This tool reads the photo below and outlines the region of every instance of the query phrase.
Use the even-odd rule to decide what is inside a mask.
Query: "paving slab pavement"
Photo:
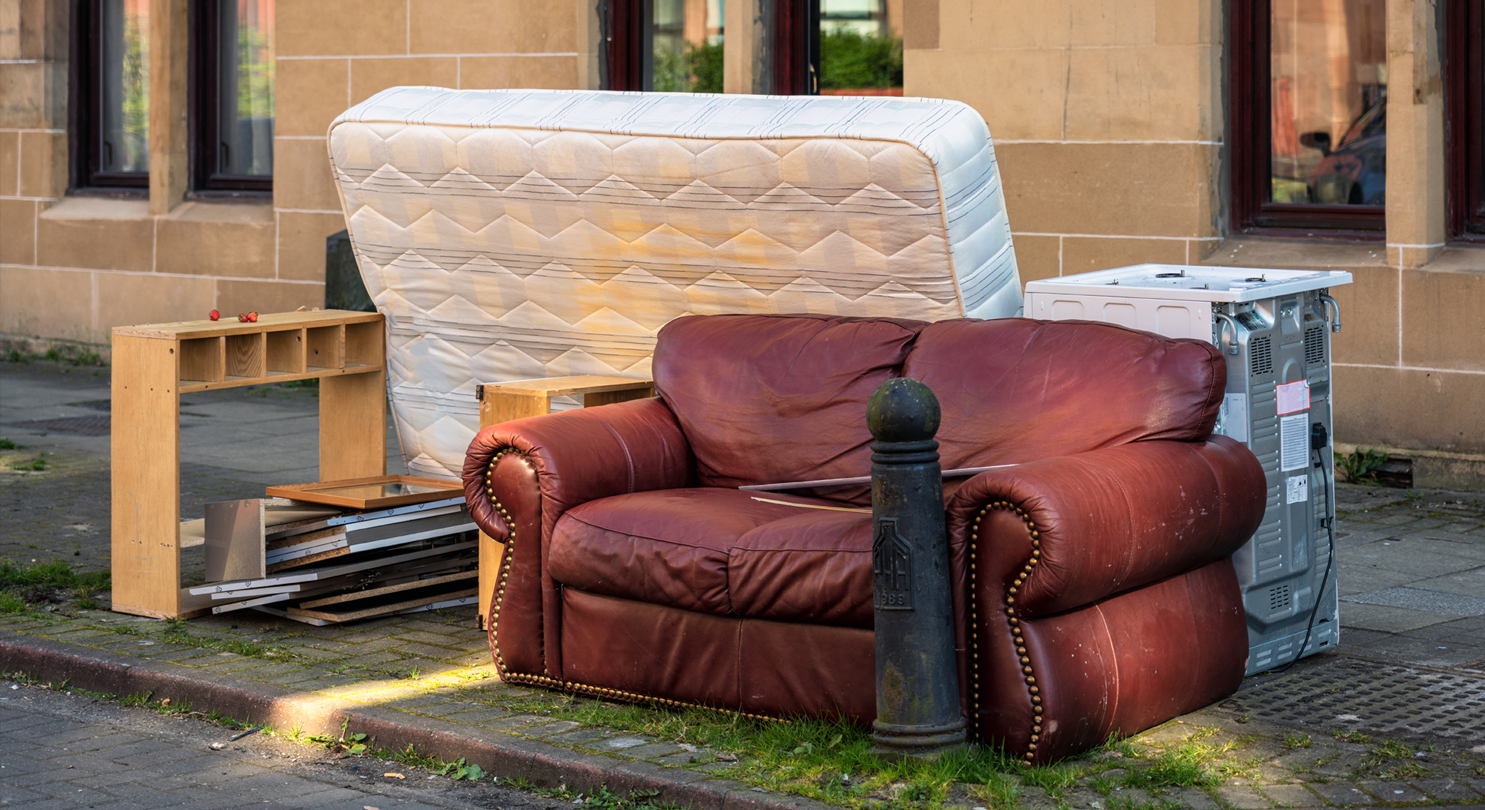
[[[1409,492],[1338,485],[1337,567],[1343,632],[1336,652],[1306,659],[1283,674],[1249,678],[1234,698],[1138,736],[1134,743],[1148,747],[1231,744],[1232,777],[1218,787],[1131,800],[1116,786],[1080,798],[1112,807],[1159,800],[1190,806],[1304,806],[1379,805],[1401,802],[1464,805],[1485,800],[1485,702],[1472,697],[1485,685],[1485,500],[1479,493]],[[742,797],[773,804],[806,800],[757,792],[721,776],[749,778],[747,764],[717,758],[723,751],[687,751],[655,735],[621,734],[598,723],[556,722],[543,708],[546,695],[500,683],[470,607],[316,629],[249,611],[170,624],[108,612],[105,593],[94,611],[50,603],[38,612],[0,617],[0,670],[23,669],[43,678],[93,678],[91,689],[134,695],[117,675],[125,662],[225,705],[339,706],[314,716],[333,725],[350,712],[386,730],[387,739],[436,740],[450,750],[518,751],[578,784],[583,778],[667,785],[680,804],[712,806]],[[74,434],[36,423],[99,415],[108,396],[107,370],[0,362],[0,436],[23,446],[0,452],[0,468],[39,457],[48,462],[40,472],[0,471],[0,560],[24,564],[60,559],[87,569],[108,568],[108,436]],[[182,430],[182,508],[190,518],[208,501],[259,496],[263,485],[315,479],[317,402],[306,389],[266,389],[189,394]],[[1024,807],[1074,805],[1078,796],[1022,785],[1017,802]],[[1358,664],[1379,677],[1382,702],[1351,688],[1344,669]],[[1329,719],[1306,710],[1325,689],[1349,707]],[[1369,753],[1391,738],[1405,740],[1411,758],[1406,763]],[[990,801],[971,791],[951,802],[973,808]],[[1410,701],[1429,708],[1402,722],[1397,714]],[[1471,697],[1454,703],[1423,697],[1448,698],[1451,690]],[[1265,717],[1247,695],[1265,695]],[[638,740],[633,747],[615,747],[616,738]],[[187,577],[201,573],[187,554]]]
[[[346,810],[434,810],[438,808],[500,807],[510,810],[554,810],[571,802],[483,781],[457,780],[400,762],[354,757],[260,733],[232,739],[236,731],[181,713],[122,706],[83,695],[42,689],[30,684],[0,678],[0,806],[44,810],[51,808],[232,808]]]

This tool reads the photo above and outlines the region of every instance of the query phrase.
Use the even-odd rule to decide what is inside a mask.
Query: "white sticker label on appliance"
[[[1307,380],[1301,380],[1296,382],[1278,385],[1276,389],[1277,393],[1277,413],[1282,415],[1310,409],[1310,390]]]
[[[1246,394],[1225,394],[1220,417],[1220,429],[1223,434],[1237,441],[1245,443],[1249,440],[1248,431],[1248,399]]]
[[[1281,464],[1281,471],[1285,472],[1306,468],[1308,461],[1308,415],[1302,413],[1280,418]]]
[[[1287,491],[1286,504],[1291,504],[1305,502],[1308,498],[1308,474],[1304,475],[1287,477]]]

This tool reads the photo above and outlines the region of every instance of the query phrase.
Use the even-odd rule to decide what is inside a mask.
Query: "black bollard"
[[[914,756],[931,758],[965,742],[965,723],[961,713],[953,635],[942,480],[935,437],[941,411],[933,391],[915,380],[895,377],[879,387],[869,401],[867,419],[874,438],[872,464],[874,540],[873,553],[877,695],[877,717],[873,725],[874,753],[891,757]]]

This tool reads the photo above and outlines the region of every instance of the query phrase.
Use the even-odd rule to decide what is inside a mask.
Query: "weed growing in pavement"
[[[74,366],[107,366],[99,352],[85,345],[66,344],[60,347],[55,345],[49,347],[45,353],[22,351],[13,347],[5,352],[3,359],[8,362],[26,364],[36,361],[46,361],[62,363]]]
[[[378,751],[375,755],[379,757],[392,760],[408,766],[427,770],[436,775],[446,776],[457,781],[462,780],[478,781],[487,774],[478,764],[469,763],[463,758],[453,761],[444,760],[432,755],[419,754],[410,742],[402,751]]]
[[[1019,780],[1009,774],[990,774],[983,784],[973,785],[968,788],[968,793],[983,803],[987,810],[1000,810],[1004,808],[1015,808],[1019,806],[1018,798],[1020,785]]]
[[[22,565],[0,560],[0,613],[17,614],[28,612],[28,604],[64,602],[69,598],[89,600],[95,605],[94,593],[110,588],[111,577],[109,571],[80,571],[59,560],[29,565]]]
[[[555,788],[545,788],[519,776],[506,779],[506,784],[515,789],[580,806],[596,808],[600,810],[667,810],[678,807],[674,804],[654,802],[654,798],[659,795],[658,791],[636,791],[628,797],[621,797],[613,793],[605,786],[600,786],[585,795],[574,791],[564,783]]]
[[[7,438],[0,438],[0,450],[10,450],[23,449],[22,446]]]
[[[1416,750],[1407,744],[1393,740],[1383,740],[1372,746],[1363,758],[1362,770],[1390,781],[1423,777],[1428,775],[1428,770],[1424,763],[1418,761]]]
[[[1331,735],[1336,739],[1359,744],[1364,744],[1370,742],[1371,738],[1366,734],[1358,730],[1345,730],[1334,728],[1331,731]]]
[[[45,459],[38,457],[29,461],[16,462],[10,463],[10,469],[16,471],[44,471],[47,467],[47,463]]]
[[[343,752],[349,755],[357,755],[365,753],[368,748],[368,736],[364,733],[348,733],[348,718],[343,718],[339,735],[330,734],[324,735],[310,735],[306,738],[308,742],[325,746],[328,751],[335,753]]]
[[[1062,804],[1067,789],[1075,787],[1084,775],[1084,771],[1075,764],[1059,764],[1043,768],[1027,769],[1021,775],[1022,785],[1038,787],[1044,791],[1055,801]]]
[[[1207,741],[1219,731],[1215,728],[1208,727],[1199,729],[1185,739],[1162,746],[1152,754],[1139,755],[1149,763],[1146,767],[1129,771],[1122,779],[1124,786],[1155,791],[1176,787],[1206,787],[1220,784],[1225,774],[1232,767],[1220,761],[1223,755],[1237,748],[1237,742],[1213,743]]]
[[[0,561],[0,587],[36,587],[41,586],[92,592],[109,588],[111,574],[107,571],[96,571],[84,572],[74,569],[62,561],[55,561],[28,566],[13,564],[7,561]]]
[[[1386,463],[1390,457],[1387,453],[1379,453],[1375,450],[1357,447],[1348,455],[1334,453],[1334,466],[1336,471],[1342,474],[1347,482],[1374,485],[1380,485],[1375,476],[1380,467]]]
[[[1167,799],[1142,800],[1123,797],[1112,797],[1109,802],[1109,810],[1184,810],[1187,806],[1179,802]]]
[[[963,783],[992,806],[1005,805],[1026,785],[1041,788],[1057,799],[1073,786],[1114,767],[1143,766],[1142,755],[1127,741],[1111,740],[1107,746],[1048,767],[1027,767],[993,748],[972,745],[932,761],[887,762],[870,753],[874,743],[868,730],[845,723],[803,718],[781,723],[695,708],[674,710],[637,704],[610,703],[583,697],[537,692],[508,695],[503,688],[480,693],[508,711],[576,721],[590,727],[606,728],[696,747],[695,762],[733,762],[724,775],[757,786],[855,808],[884,803],[896,806],[934,806],[944,801],[952,784]],[[1122,754],[1134,761],[1108,757],[1109,752]]]
[[[1307,734],[1289,731],[1285,733],[1283,744],[1286,749],[1310,748],[1313,744],[1313,739]]]
[[[246,657],[263,658],[280,658],[288,656],[286,651],[239,639],[228,638],[224,639],[197,635],[188,631],[184,621],[179,619],[167,620],[165,632],[158,638],[168,643],[232,653]]]

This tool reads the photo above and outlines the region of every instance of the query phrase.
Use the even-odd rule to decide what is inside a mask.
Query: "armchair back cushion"
[[[938,434],[942,466],[946,469],[1018,463],[1069,455],[1144,440],[1200,441],[1213,430],[1226,382],[1226,366],[1218,349],[1205,342],[1165,339],[1107,324],[1075,321],[1043,321],[1014,319],[940,321],[922,326],[901,374],[924,383],[936,393],[943,413]]]
[[[865,428],[866,401],[882,382],[899,374],[922,321],[821,316],[740,316],[678,317],[660,331],[653,363],[656,390],[675,414],[695,456],[700,486],[733,488],[744,485],[861,476],[870,472],[870,435]],[[870,504],[869,485],[835,489],[822,494],[834,500]]]

